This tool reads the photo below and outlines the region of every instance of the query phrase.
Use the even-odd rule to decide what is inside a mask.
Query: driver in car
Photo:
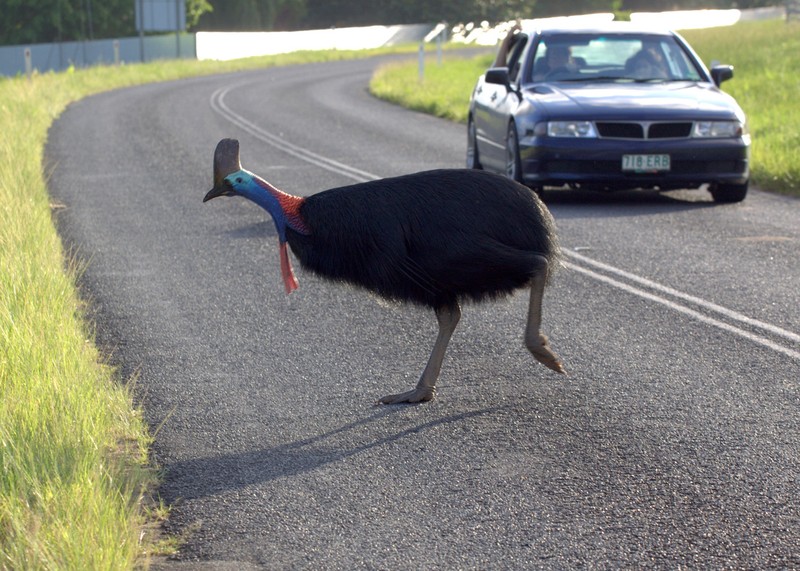
[[[534,79],[539,81],[546,79],[548,75],[555,74],[561,72],[573,72],[578,69],[578,65],[572,58],[570,46],[558,44],[547,46],[544,58],[537,63]]]

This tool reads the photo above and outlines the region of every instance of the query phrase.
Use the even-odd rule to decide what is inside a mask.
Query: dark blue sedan
[[[480,78],[472,94],[468,123],[467,167],[498,171],[535,189],[564,186],[597,190],[697,188],[706,184],[715,202],[737,202],[744,199],[748,190],[750,138],[744,113],[732,97],[721,91],[718,85],[734,76],[732,66],[716,65],[709,71],[682,37],[673,32],[647,30],[620,21],[589,29],[567,28],[523,29],[510,36],[501,48],[495,65]]]

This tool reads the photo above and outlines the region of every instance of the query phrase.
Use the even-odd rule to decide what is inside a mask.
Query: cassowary
[[[270,212],[278,233],[281,271],[287,294],[298,287],[287,252],[287,242],[303,267],[327,279],[355,284],[390,300],[415,303],[433,308],[440,328],[430,358],[415,389],[380,399],[383,404],[431,401],[447,346],[461,315],[460,300],[478,301],[508,295],[517,289],[530,286],[530,300],[525,337],[526,346],[537,360],[559,373],[564,373],[562,363],[540,331],[542,300],[545,285],[557,262],[558,248],[551,214],[531,190],[506,178],[477,170],[435,170],[336,188],[306,197],[288,195],[240,166],[238,141],[226,138],[218,143],[214,156],[214,187],[204,196],[204,202],[219,196],[243,196]]]

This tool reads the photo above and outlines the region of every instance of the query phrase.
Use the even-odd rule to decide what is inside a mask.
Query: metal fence
[[[169,34],[95,41],[6,46],[0,46],[0,75],[11,76],[28,73],[27,65],[41,72],[52,70],[61,71],[72,66],[80,68],[94,65],[143,62],[161,59],[187,58],[194,59],[230,59],[282,53],[299,50],[340,49],[361,49],[421,41],[433,26],[429,23],[416,25],[374,26],[288,32],[199,32],[195,34]]]
[[[96,65],[109,65],[127,63],[137,63],[161,59],[196,58],[196,39],[194,34],[179,34],[173,34],[90,41],[4,46],[0,46],[0,76],[11,76],[27,73],[29,64],[30,69],[42,72],[53,70],[60,71],[72,67],[86,67]]]
[[[800,19],[800,0],[789,0],[785,2],[785,9],[786,15],[785,17],[787,22],[792,19]]]

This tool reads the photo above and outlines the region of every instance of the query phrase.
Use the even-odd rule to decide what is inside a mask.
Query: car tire
[[[477,131],[472,117],[470,117],[468,121],[467,136],[466,167],[469,169],[483,169],[482,165],[480,164],[477,143]]]
[[[517,132],[516,127],[514,122],[510,122],[508,129],[506,141],[506,176],[509,178],[518,182],[522,182],[522,172]]]
[[[747,195],[748,189],[748,183],[740,184],[725,184],[717,183],[710,186],[709,190],[715,203],[734,203],[743,201]]]

